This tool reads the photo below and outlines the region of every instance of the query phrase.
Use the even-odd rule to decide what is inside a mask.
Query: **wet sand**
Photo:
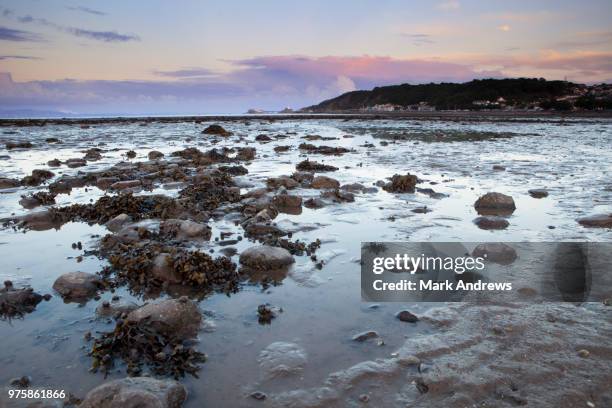
[[[612,213],[612,183],[610,179],[612,128],[607,118],[506,117],[502,120],[481,115],[450,118],[311,116],[91,120],[3,122],[2,143],[31,142],[33,147],[1,150],[1,176],[20,183],[0,191],[0,215],[7,223],[0,233],[1,279],[52,297],[21,317],[1,321],[0,384],[7,385],[13,377],[31,376],[33,387],[63,389],[81,398],[99,384],[126,376],[127,365],[117,357],[105,380],[103,372],[90,373],[92,340],[116,326],[113,317],[96,318],[96,308],[115,297],[138,304],[186,296],[195,301],[203,319],[194,348],[208,355],[196,375],[179,378],[190,392],[185,407],[210,406],[497,406],[607,406],[612,400],[608,385],[612,382],[611,318],[609,306],[598,303],[580,304],[410,304],[386,303],[375,305],[361,302],[359,258],[361,241],[612,241],[611,228],[586,228],[576,221],[583,216]],[[223,278],[210,285],[183,281],[180,285],[135,284],[126,266],[116,260],[123,249],[105,251],[104,237],[111,233],[102,223],[118,214],[111,212],[100,213],[94,203],[101,198],[131,195],[139,204],[132,217],[137,235],[129,244],[146,242],[155,250],[172,248],[223,257],[222,249],[236,248],[229,258],[236,266],[238,277]],[[239,260],[240,254],[262,242],[279,246],[278,238],[307,244],[321,240],[314,254],[292,254],[295,262],[279,271],[247,271]],[[475,225],[475,199],[492,190],[512,196],[517,205],[504,230],[486,230]],[[105,279],[97,297],[83,302],[67,302],[51,287],[62,273],[84,271]],[[336,179],[339,185],[362,184],[345,189],[317,188],[297,176],[268,180],[296,173],[296,166],[306,159],[338,169],[314,174]],[[210,239],[163,235],[164,222],[179,218],[210,226]],[[270,207],[282,210],[269,222],[284,234],[249,234],[247,221]],[[382,187],[392,175],[415,174],[420,181],[415,192],[389,192]],[[64,209],[76,203],[82,206],[56,212],[53,225],[34,228],[18,218],[49,208]],[[22,195],[58,190],[54,203],[27,209],[19,203]],[[55,174],[35,187],[21,181],[36,169],[49,170]],[[267,324],[259,324],[258,306],[267,303],[282,310]],[[394,313],[405,308],[421,318],[417,323],[399,322]],[[202,130],[216,122],[232,135],[202,134]],[[377,331],[379,338],[357,343],[351,337],[365,331]],[[146,211],[137,197],[166,196]],[[82,167],[68,168],[66,161],[89,154]],[[529,189],[547,189],[547,198],[532,198]],[[282,190],[302,199],[299,206],[283,197]],[[109,189],[104,177],[113,183],[140,180]],[[150,151],[162,152],[163,158],[149,160]],[[66,192],[57,180],[67,180],[72,187]],[[329,147],[337,150],[317,150],[300,144]],[[116,268],[123,268],[126,279],[117,279]],[[255,391],[266,394],[262,401],[250,396]],[[47,165],[52,158],[61,161],[59,168]],[[252,147],[257,150],[253,159],[245,152]],[[175,199],[188,204],[177,211]],[[188,189],[209,182],[202,191]],[[264,187],[261,198],[251,192]],[[202,154],[184,150],[196,147]]]

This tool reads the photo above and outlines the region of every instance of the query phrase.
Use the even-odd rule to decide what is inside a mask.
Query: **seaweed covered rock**
[[[341,155],[350,151],[351,150],[341,147],[334,147],[322,145],[318,146],[311,144],[305,143],[299,144],[299,149],[307,151],[311,153],[321,154],[326,155]]]
[[[287,189],[293,189],[299,186],[299,182],[288,176],[280,176],[278,177],[272,177],[267,180],[266,183],[268,189],[273,190],[277,189],[281,187],[285,187]]]
[[[38,192],[28,196],[23,196],[18,203],[27,209],[31,209],[41,205],[50,205],[55,204],[55,194],[42,191],[43,192]]]
[[[201,314],[195,302],[191,301],[186,297],[182,297],[178,299],[169,299],[147,304],[129,313],[126,318],[128,322],[139,323],[143,323],[161,333],[168,336],[174,336],[185,339],[195,337],[199,329],[202,319]]]
[[[299,196],[287,194],[280,194],[273,197],[272,201],[273,205],[279,210],[277,211],[290,214],[300,214],[302,209],[301,210],[302,202],[302,198]]]
[[[216,124],[214,124],[205,128],[202,132],[202,134],[206,134],[222,136],[226,137],[232,135],[232,133],[228,131],[221,126]]]
[[[307,159],[301,162],[296,165],[296,169],[299,171],[314,172],[322,172],[337,171],[339,168],[329,165],[327,165],[313,161]]]
[[[274,247],[266,245],[262,245],[249,248],[241,253],[239,260],[241,264],[254,269],[273,269],[285,267],[293,263],[294,259],[290,252],[283,248]]]
[[[181,408],[187,397],[187,389],[183,385],[176,381],[170,380],[162,380],[145,377],[126,378],[110,381],[99,386],[90,391],[79,406],[82,408],[104,408],[127,407],[152,408]]]
[[[93,297],[101,286],[101,280],[95,275],[83,272],[71,272],[62,275],[56,279],[53,285],[53,289],[57,291],[65,300],[73,300],[78,301],[87,299]]]
[[[33,288],[14,288],[11,281],[4,281],[4,288],[0,289],[0,319],[8,319],[21,317],[25,314],[30,313],[35,310],[36,306],[43,300],[43,296],[33,291]]]
[[[509,215],[517,208],[512,197],[501,193],[491,192],[480,197],[474,204],[474,206],[477,212],[482,215]]]
[[[7,178],[5,177],[1,177],[0,180],[0,189],[5,189],[19,187],[20,185],[20,181],[16,179]]]
[[[390,182],[381,187],[386,191],[393,193],[414,193],[417,182],[418,184],[418,179],[416,175],[412,175],[408,173],[409,174],[403,175],[396,174],[390,178]]]
[[[163,221],[160,225],[160,234],[181,240],[190,240],[195,239],[206,240],[210,240],[212,232],[210,227],[208,225],[188,220],[169,219]]]
[[[22,184],[28,186],[37,186],[54,177],[55,175],[54,173],[48,170],[40,169],[36,169],[32,171],[30,176],[24,177],[21,181]]]
[[[155,151],[153,151],[149,152],[148,155],[149,160],[156,160],[160,159],[164,157],[164,155],[162,152],[153,150]]]

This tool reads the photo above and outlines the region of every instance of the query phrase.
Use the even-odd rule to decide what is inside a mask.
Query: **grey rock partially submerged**
[[[239,260],[241,264],[254,269],[273,269],[285,267],[293,263],[294,259],[290,252],[284,248],[274,247],[266,245],[262,245],[249,248],[241,253]]]
[[[95,275],[78,271],[64,274],[57,278],[53,285],[53,289],[57,291],[65,300],[76,300],[74,301],[86,300],[96,295],[97,291],[101,286],[101,280]]]
[[[95,388],[88,393],[79,407],[84,408],[113,408],[117,407],[148,408],[181,408],[188,396],[187,389],[183,385],[176,381],[170,380],[160,380],[152,378],[142,377],[135,378],[127,378],[115,380],[101,385]]]
[[[147,304],[129,313],[127,317],[127,322],[143,323],[152,327],[161,333],[170,337],[187,338],[192,338],[196,336],[202,320],[202,317],[197,305],[186,297],[182,297],[178,299],[169,299]]]
[[[509,226],[509,222],[504,218],[496,216],[482,216],[478,217],[473,221],[479,228],[487,230],[493,230],[504,229]]]

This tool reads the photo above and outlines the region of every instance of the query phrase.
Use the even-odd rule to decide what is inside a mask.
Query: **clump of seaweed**
[[[120,358],[126,363],[128,375],[137,376],[142,373],[144,363],[149,369],[153,375],[170,375],[177,379],[184,377],[186,372],[198,378],[199,364],[206,362],[206,355],[194,349],[189,343],[182,339],[164,334],[147,325],[147,319],[137,322],[129,321],[119,318],[113,331],[101,333],[100,337],[95,339],[91,350],[89,354],[93,359],[91,371],[96,372],[101,369],[106,377],[113,366],[116,358]]]
[[[281,247],[289,251],[292,255],[301,256],[305,254],[308,256],[314,255],[317,249],[319,249],[321,245],[321,241],[318,239],[308,244],[299,240],[293,241],[286,239],[277,237],[269,239],[264,242],[266,245],[275,246]]]

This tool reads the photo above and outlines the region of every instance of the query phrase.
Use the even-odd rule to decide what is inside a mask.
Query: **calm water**
[[[358,182],[368,186],[395,174],[414,173],[425,182],[419,186],[447,195],[439,200],[423,194],[389,194],[381,189],[375,194],[357,194],[355,202],[313,210],[304,208],[300,215],[280,214],[275,222],[296,232],[292,237],[309,242],[319,237],[323,242],[318,254],[327,264],[319,271],[307,257],[299,257],[279,286],[264,289],[252,284],[233,296],[211,295],[198,302],[208,321],[199,336],[199,349],[209,355],[197,378],[184,378],[191,394],[186,406],[264,406],[268,403],[247,398],[255,390],[271,393],[319,386],[329,374],[365,360],[388,357],[410,337],[420,333],[434,333],[437,329],[426,324],[412,325],[399,324],[393,314],[402,307],[422,313],[428,305],[381,304],[377,309],[360,300],[359,254],[361,241],[612,241],[611,230],[582,228],[575,220],[581,216],[612,211],[612,126],[610,121],[484,122],[357,121],[319,120],[265,122],[254,120],[222,124],[235,135],[213,145],[210,137],[200,134],[204,124],[188,123],[101,125],[82,130],[79,126],[12,127],[0,129],[1,141],[30,140],[36,147],[26,150],[0,150],[0,176],[20,178],[38,168],[47,168],[47,160],[80,157],[90,146],[103,148],[103,159],[77,169],[51,168],[57,175],[99,170],[124,160],[126,150],[134,149],[138,156],[131,161],[145,161],[151,149],[166,153],[194,146],[204,150],[214,147],[256,146],[257,158],[248,166],[249,174],[235,178],[245,191],[264,186],[267,177],[291,174],[303,158],[296,146],[301,142],[350,148],[355,151],[339,157],[309,155],[312,159],[334,165],[341,170],[327,174],[345,184]],[[65,303],[57,295],[21,320],[0,321],[0,384],[7,384],[10,378],[29,374],[35,386],[66,390],[80,396],[104,381],[103,375],[87,372],[91,363],[83,333],[111,329],[112,323],[95,318],[95,308],[113,295],[105,292],[99,301],[92,300],[84,305]],[[41,293],[52,293],[51,284],[60,274],[77,270],[96,273],[106,262],[83,252],[97,247],[99,237],[107,233],[105,226],[70,223],[57,230],[21,233],[8,229],[0,230],[0,280],[10,279],[18,286],[28,285]],[[490,190],[513,196],[517,206],[506,231],[484,231],[471,222],[476,216],[473,201]],[[277,341],[294,343],[303,349],[307,359],[302,370],[292,375],[269,378],[258,360],[263,349]],[[27,213],[18,203],[20,195],[46,188],[40,187],[0,191],[0,218]],[[105,193],[92,186],[56,197],[57,205],[94,201]],[[268,326],[257,324],[256,306],[266,302],[283,308],[284,312]],[[386,344],[352,342],[351,335],[366,330],[377,330]],[[243,232],[229,220],[211,221],[214,238],[222,231]],[[289,136],[264,144],[252,141],[258,134]],[[526,191],[533,188],[547,188],[549,197],[535,200]],[[315,134],[335,140],[307,142],[300,137]],[[283,154],[272,151],[277,145],[292,145],[292,150]],[[318,190],[296,190],[305,198],[318,195]],[[126,370],[118,365],[110,378],[122,378]],[[153,192],[174,195],[179,191],[159,187]],[[425,206],[433,211],[426,214],[412,213],[412,209]],[[142,304],[123,289],[115,293]],[[205,249],[219,249],[213,241],[199,245]],[[237,247],[238,252],[254,244],[243,240]],[[82,241],[84,250],[71,249],[72,242]],[[64,143],[48,144],[43,141],[52,136]],[[493,170],[493,165],[505,166],[505,171]],[[506,133],[510,138],[490,137]]]

